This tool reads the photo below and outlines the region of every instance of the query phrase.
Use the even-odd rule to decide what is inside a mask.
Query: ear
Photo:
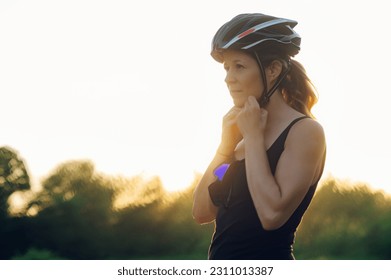
[[[273,60],[267,68],[266,71],[267,78],[270,85],[273,85],[282,72],[283,66],[280,60]]]

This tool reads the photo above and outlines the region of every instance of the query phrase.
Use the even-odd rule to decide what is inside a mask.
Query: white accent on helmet
[[[286,39],[286,42],[283,41],[279,39],[270,38],[266,38],[253,43],[244,47],[241,48],[243,49],[249,49],[265,41],[275,41],[281,43],[289,44],[293,42],[290,41],[295,38],[297,38],[300,36],[297,33],[292,30],[294,33],[294,34],[287,36],[283,39]]]
[[[267,22],[262,23],[250,28],[246,31],[242,32],[238,35],[236,36],[232,39],[226,44],[221,48],[226,49],[236,42],[240,39],[245,37],[250,34],[251,34],[256,31],[260,30],[267,27],[283,23],[291,23],[292,21],[293,20],[285,19],[274,19]],[[251,30],[253,31],[243,36],[240,36],[248,31]]]

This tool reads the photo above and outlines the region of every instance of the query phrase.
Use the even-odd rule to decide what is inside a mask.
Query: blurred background
[[[324,175],[313,202],[299,229],[296,244],[296,257],[307,259],[388,259],[391,253],[388,238],[391,228],[390,206],[391,180],[388,169],[391,156],[389,127],[387,77],[391,60],[388,54],[386,1],[266,1],[244,0],[238,5],[237,1],[127,1],[87,0],[53,1],[1,0],[0,5],[0,86],[2,130],[0,134],[0,259],[20,258],[105,259],[205,259],[214,225],[197,226],[191,216],[192,192],[219,143],[222,116],[233,106],[224,83],[224,69],[209,56],[211,39],[221,25],[239,13],[258,12],[297,20],[300,24],[295,28],[302,37],[302,52],[294,58],[303,63],[319,92],[319,102],[314,108],[314,114],[326,130],[328,157]]]
[[[194,222],[191,215],[192,193],[199,178],[186,188],[176,192],[166,192],[159,177],[147,179],[138,176],[129,177],[114,176],[97,171],[93,163],[89,161],[71,161],[61,164],[42,181],[42,190],[33,194],[29,191],[29,177],[22,161],[18,155],[9,149],[1,148],[0,183],[1,198],[0,211],[0,259],[152,259],[156,260],[171,259],[207,259],[207,252],[213,231],[213,224],[200,226]],[[366,184],[354,184],[329,177],[324,179],[298,230],[294,253],[298,259],[391,259],[391,199],[384,192],[371,190]],[[17,191],[30,196],[26,206],[20,208],[8,206],[7,199]]]

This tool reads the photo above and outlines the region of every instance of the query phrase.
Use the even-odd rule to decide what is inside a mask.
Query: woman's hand
[[[222,136],[220,145],[218,149],[218,153],[222,155],[228,156],[232,156],[237,145],[243,138],[237,125],[237,117],[241,110],[241,108],[234,106],[227,113],[223,118],[222,131]]]
[[[236,118],[237,124],[241,134],[245,138],[255,133],[261,133],[263,136],[265,130],[268,116],[268,112],[264,109],[260,107],[258,102],[254,96],[249,96],[244,106],[240,111]]]

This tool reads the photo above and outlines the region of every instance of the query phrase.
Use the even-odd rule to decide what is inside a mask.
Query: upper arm
[[[323,129],[319,123],[311,119],[307,119],[294,125],[289,133],[285,144],[285,148],[278,162],[275,175],[275,179],[280,188],[281,196],[281,202],[277,210],[281,218],[285,223],[289,218],[299,205],[308,191],[309,187],[317,181],[321,175],[324,154],[326,145],[324,133]]]

